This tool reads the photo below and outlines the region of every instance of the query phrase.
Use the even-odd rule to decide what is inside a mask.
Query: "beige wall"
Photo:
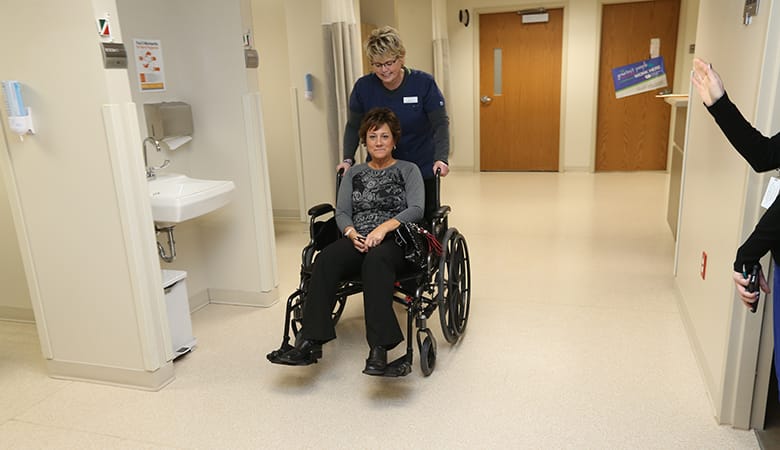
[[[453,127],[457,130],[458,138],[451,165],[462,168],[478,167],[479,154],[478,105],[478,53],[479,13],[511,11],[532,7],[564,7],[563,75],[562,73],[561,171],[593,170],[598,86],[597,74],[599,57],[601,8],[603,3],[617,3],[612,1],[588,0],[564,1],[556,0],[540,1],[484,0],[454,0],[447,3],[448,11],[447,17],[452,63],[450,75],[452,92],[458,93],[458,97],[448,99],[453,109],[454,122]],[[460,24],[456,12],[460,9],[470,9],[472,16],[471,24],[468,28]],[[678,61],[687,56],[678,52]],[[689,2],[683,1],[684,9]]]
[[[149,161],[158,165],[164,158],[172,161],[166,171],[186,174],[195,178],[232,180],[236,185],[231,201],[227,206],[200,218],[177,225],[175,229],[177,257],[173,263],[161,263],[164,268],[186,270],[188,290],[194,304],[209,300],[213,302],[271,304],[277,299],[275,280],[268,281],[263,273],[270,266],[275,273],[275,256],[263,255],[257,244],[267,235],[273,237],[273,230],[258,223],[254,214],[256,197],[265,191],[253,193],[253,176],[264,176],[260,168],[253,165],[251,153],[265,151],[249,147],[242,104],[244,96],[257,90],[258,83],[255,69],[245,69],[241,34],[251,28],[251,17],[246,25],[242,23],[242,1],[221,2],[173,0],[162,2],[151,0],[120,0],[117,4],[128,48],[132,53],[132,39],[161,39],[167,87],[164,92],[140,92],[133,67],[128,69],[133,100],[139,107],[142,135],[147,136],[142,104],[166,101],[184,101],[192,105],[194,125],[193,141],[176,150],[156,154],[150,146]],[[278,114],[267,114],[275,127]],[[167,241],[161,234],[159,240],[166,245]],[[268,62],[261,55],[261,65]],[[289,115],[283,115],[287,122],[289,128]]]
[[[1,1],[0,10],[14,13],[0,15],[0,79],[19,79],[25,86],[25,100],[33,110],[37,134],[20,141],[10,136],[0,143],[0,165],[8,179],[10,205],[21,220],[15,231],[19,234],[41,346],[53,376],[112,379],[117,382],[157,388],[172,377],[169,343],[161,288],[154,288],[145,266],[153,258],[152,233],[132,226],[138,204],[146,206],[142,214],[150,218],[148,194],[120,190],[125,170],[141,166],[139,153],[124,161],[124,124],[135,119],[122,114],[130,99],[126,71],[103,69],[95,25],[96,14],[117,16],[113,1],[31,2]],[[18,39],[27,34],[30,22],[40,24],[35,39]],[[113,24],[116,36],[122,36],[118,24]]]
[[[451,64],[449,73],[452,93],[448,99],[453,139],[451,166],[472,171],[478,167],[478,50],[478,13],[505,11],[541,6],[565,8],[564,55],[562,86],[561,170],[592,170],[594,157],[601,4],[617,1],[585,0],[569,1],[449,0],[445,14],[450,46]],[[317,75],[322,56],[321,32],[318,26],[320,9],[312,7],[312,1],[300,0],[284,2],[284,14],[287,42],[279,44],[283,30],[281,8],[270,0],[253,0],[258,42],[263,42],[266,65],[280,66],[278,76],[268,76],[262,81],[260,89],[271,108],[280,110],[280,125],[273,130],[274,147],[269,150],[273,177],[274,212],[280,216],[290,216],[289,211],[298,208],[293,192],[297,192],[296,153],[287,149],[295,149],[300,131],[306,199],[306,206],[313,204],[309,192],[329,188],[330,176],[312,168],[328,159],[327,152],[307,142],[321,142],[322,136],[328,136],[324,106],[315,102],[304,102],[299,98],[292,102],[293,116],[301,119],[300,130],[296,123],[290,131],[281,122],[290,106],[284,95],[291,87],[302,90],[303,76],[307,71]],[[379,5],[364,0],[361,4],[361,13],[368,22],[391,23],[396,20],[407,47],[409,65],[432,71],[432,14],[430,1],[399,0],[395,2],[382,2],[384,12],[377,12]],[[682,0],[680,32],[675,78],[677,92],[685,92],[692,56],[687,51],[687,45],[693,43],[698,0]],[[472,15],[471,26],[465,27],[458,22],[458,9],[469,9]],[[289,61],[289,77],[285,79],[286,65]],[[320,83],[320,88],[330,89]]]
[[[398,24],[397,28],[403,40],[407,51],[406,62],[407,67],[421,70],[433,74],[433,50],[432,5],[430,0],[396,0],[396,7],[398,14]]]
[[[285,3],[277,0],[252,0],[255,36],[255,44],[260,56],[260,65],[258,70],[259,88],[262,93],[264,106],[266,111],[265,120],[266,139],[268,151],[268,163],[271,168],[270,179],[274,216],[280,218],[298,218],[301,192],[297,181],[300,163],[295,137],[297,133],[293,127],[293,113],[297,98],[293,97],[289,55],[286,43],[287,29],[287,22],[285,18]]]
[[[18,244],[17,235],[7,193],[5,176],[0,170],[0,285],[2,289],[0,293],[0,319],[23,320],[29,321],[34,320],[32,308]],[[0,129],[0,138],[4,138],[4,132]]]
[[[732,276],[732,264],[736,249],[751,230],[758,216],[763,176],[755,175],[730,145],[701,103],[697,95],[691,99],[685,176],[679,241],[677,281],[681,296],[682,309],[718,417],[722,422],[731,423],[734,374],[741,369],[734,367],[735,355],[740,352],[739,333],[734,331],[743,327],[755,331],[760,327],[760,316],[747,313],[736,300]],[[721,75],[731,98],[747,118],[767,134],[773,134],[780,129],[780,117],[775,114],[777,71],[763,79],[761,69],[767,57],[765,53],[767,41],[771,42],[770,53],[777,52],[777,35],[767,35],[769,12],[769,5],[762,4],[759,16],[747,27],[741,23],[741,5],[727,0],[701,1],[696,40],[696,54],[712,62]],[[701,252],[708,254],[706,280],[700,277]],[[745,368],[752,375],[755,366]]]

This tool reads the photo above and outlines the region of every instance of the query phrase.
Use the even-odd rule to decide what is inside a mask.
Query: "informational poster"
[[[158,91],[165,91],[165,79],[161,44],[160,40],[140,39],[133,39],[134,44],[136,67],[140,90],[143,92]]]
[[[655,90],[668,86],[663,59],[663,57],[657,57],[612,69],[612,74],[615,90],[616,98],[622,98],[633,95]]]

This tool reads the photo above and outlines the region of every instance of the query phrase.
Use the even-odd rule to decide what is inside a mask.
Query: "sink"
[[[182,174],[168,173],[170,174],[159,174],[153,179],[148,181],[149,192],[151,197],[152,215],[155,222],[167,224],[175,224],[201,216],[222,207],[228,203],[235,188],[233,181],[195,179]]]

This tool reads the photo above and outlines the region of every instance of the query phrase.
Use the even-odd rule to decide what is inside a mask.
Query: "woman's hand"
[[[733,274],[733,278],[737,288],[737,291],[741,300],[746,307],[750,308],[757,299],[760,292],[749,293],[746,289],[750,281],[742,273],[735,271]],[[759,284],[761,291],[768,294],[770,291],[762,269],[759,274]]]
[[[383,223],[378,226],[368,234],[365,239],[365,243],[368,248],[376,247],[376,246],[380,245],[385,238],[387,234],[391,232],[400,226],[400,222],[395,219],[389,219]]]
[[[725,89],[719,75],[712,69],[712,65],[697,57],[693,62],[693,68],[692,81],[704,103],[709,107],[724,95]]]
[[[355,249],[362,253],[367,252],[369,248],[366,242],[366,237],[362,236],[356,232],[353,233],[351,238]]]

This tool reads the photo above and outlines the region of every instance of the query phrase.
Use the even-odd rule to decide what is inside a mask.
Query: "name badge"
[[[414,97],[404,97],[403,99],[403,103],[406,104],[414,104],[418,103],[418,97],[416,96],[412,96]]]
[[[763,208],[768,209],[774,202],[780,192],[780,180],[776,177],[771,177],[768,184],[767,189],[762,200],[761,205]]]

